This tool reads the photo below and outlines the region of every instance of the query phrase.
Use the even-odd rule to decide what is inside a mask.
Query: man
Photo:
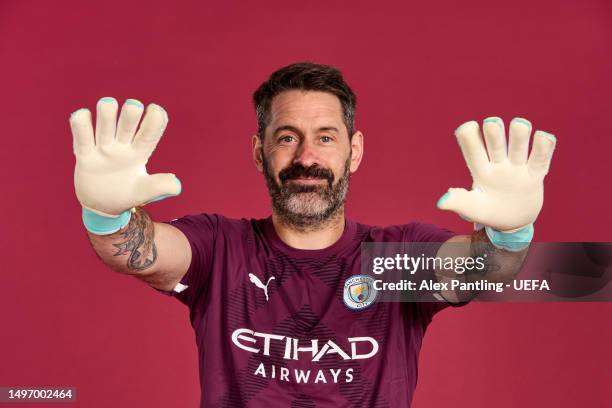
[[[83,220],[97,255],[115,271],[135,276],[159,291],[175,297],[188,306],[198,348],[203,407],[409,407],[417,379],[417,358],[424,332],[434,314],[449,305],[463,305],[473,297],[476,291],[442,288],[427,302],[377,302],[371,280],[359,277],[361,242],[433,242],[431,255],[456,257],[481,255],[487,257],[487,268],[479,276],[495,282],[509,281],[519,271],[533,232],[533,224],[543,204],[543,183],[556,141],[551,134],[535,132],[531,155],[527,153],[532,125],[522,118],[511,121],[508,148],[502,119],[489,117],[483,123],[484,143],[477,122],[467,122],[455,132],[474,181],[474,190],[451,189],[437,202],[440,209],[451,210],[481,226],[471,235],[460,235],[426,224],[412,223],[383,228],[364,225],[345,217],[344,204],[351,175],[357,171],[363,156],[363,134],[354,128],[355,96],[337,69],[320,64],[298,63],[279,69],[253,93],[259,131],[252,137],[253,159],[266,182],[272,201],[272,215],[264,219],[231,219],[215,214],[198,214],[163,223],[152,221],[142,205],[180,193],[181,184],[173,174],[147,175],[145,165],[169,122],[165,110],[151,103],[138,129],[144,105],[136,100],[126,100],[117,122],[118,104],[112,97],[98,101],[95,133],[88,109],[77,110],[70,119],[74,139],[76,195],[83,207]],[[475,275],[435,269],[436,282],[460,279],[468,283]],[[364,279],[355,285],[346,285],[353,279]]]

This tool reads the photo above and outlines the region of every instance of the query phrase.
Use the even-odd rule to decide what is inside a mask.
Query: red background
[[[73,160],[67,115],[81,106],[93,109],[98,98],[108,96],[161,103],[170,114],[170,126],[149,164],[149,172],[175,172],[183,181],[183,195],[148,206],[155,219],[165,220],[196,212],[219,212],[232,217],[263,217],[270,212],[266,189],[250,158],[250,136],[257,126],[250,98],[255,88],[276,68],[304,59],[338,66],[358,96],[357,127],[365,133],[365,160],[351,183],[347,214],[362,222],[383,225],[421,220],[468,233],[471,225],[434,207],[437,199],[450,186],[470,186],[470,178],[451,131],[462,122],[497,114],[506,121],[520,115],[558,136],[557,150],[546,183],[545,204],[536,226],[537,241],[610,241],[610,93],[612,89],[612,9],[607,1],[519,1],[496,4],[492,1],[422,2],[258,1],[224,2],[5,1],[0,4],[0,52],[3,83],[1,144],[2,182],[2,293],[0,307],[0,386],[76,386],[79,407],[197,406],[199,399],[196,347],[186,308],[132,278],[113,273],[100,264],[86,238],[72,184]],[[414,407],[605,407],[612,402],[612,303],[521,304],[477,304],[440,313],[429,328],[420,358],[420,374]]]

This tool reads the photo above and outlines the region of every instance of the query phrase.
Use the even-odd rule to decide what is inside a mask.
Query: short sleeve
[[[191,309],[195,306],[206,290],[207,285],[211,272],[215,241],[218,234],[219,224],[219,218],[217,215],[201,214],[196,215],[188,215],[166,222],[168,224],[177,228],[184,234],[188,241],[191,248],[191,263],[186,273],[172,292],[157,290],[167,295],[175,297]]]
[[[419,253],[423,253],[427,256],[435,257],[442,244],[458,234],[454,232],[431,224],[414,222],[408,225],[404,232],[403,242],[414,243],[413,250]],[[460,307],[465,305],[470,302],[451,303],[445,300],[438,294],[433,294],[432,302],[415,302],[414,304],[418,317],[422,320],[425,325],[429,324],[435,314],[449,306],[456,307]],[[428,271],[429,274],[428,279],[435,279],[435,275],[433,271]],[[417,244],[422,242],[422,245]]]

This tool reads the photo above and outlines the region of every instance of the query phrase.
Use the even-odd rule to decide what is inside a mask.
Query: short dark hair
[[[260,85],[253,95],[253,101],[256,111],[258,126],[258,135],[263,141],[266,127],[269,123],[272,101],[274,97],[284,91],[292,90],[319,91],[331,93],[339,98],[343,112],[343,120],[351,139],[354,129],[354,120],[356,104],[356,97],[351,89],[344,80],[341,71],[331,66],[306,61],[296,63],[283,67],[272,73],[268,80]]]

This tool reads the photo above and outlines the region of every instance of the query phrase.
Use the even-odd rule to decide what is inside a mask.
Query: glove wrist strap
[[[102,216],[86,208],[82,208],[82,219],[86,229],[91,233],[97,235],[109,235],[118,231],[129,223],[131,216],[131,210],[127,210],[115,217]]]
[[[531,224],[512,232],[505,232],[499,231],[487,226],[485,228],[486,233],[490,241],[495,247],[512,252],[518,252],[527,248],[533,238],[534,230],[533,224]]]

